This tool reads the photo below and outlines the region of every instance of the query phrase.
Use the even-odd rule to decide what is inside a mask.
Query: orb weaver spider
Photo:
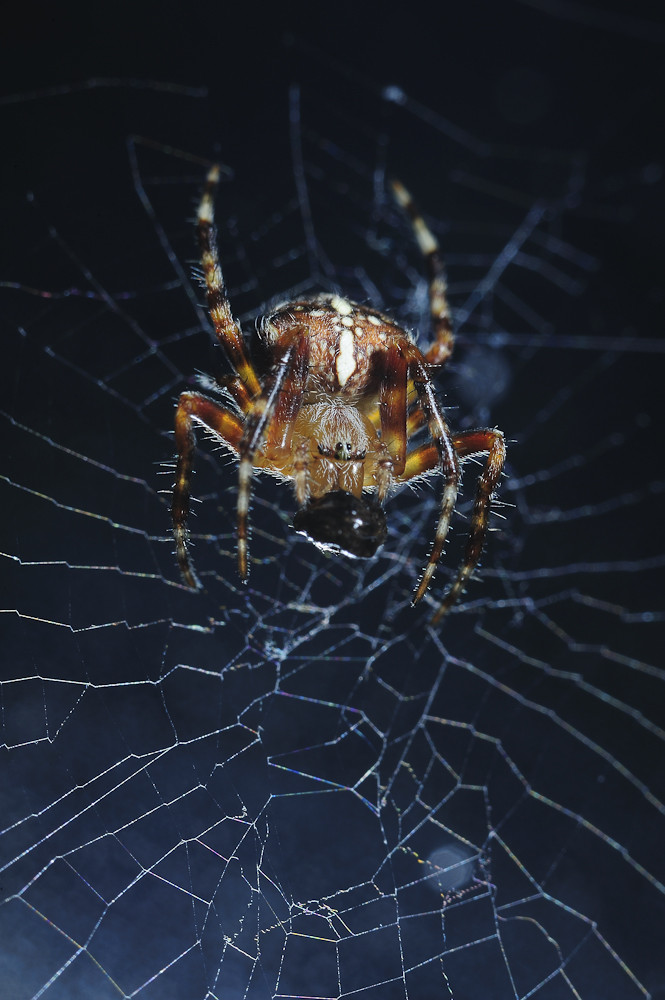
[[[220,171],[217,165],[210,168],[198,209],[197,228],[210,317],[233,374],[217,382],[223,403],[200,392],[182,392],[175,415],[176,472],[171,512],[177,559],[185,585],[200,588],[188,548],[188,519],[196,424],[202,426],[238,460],[237,528],[238,572],[244,582],[248,577],[248,517],[253,471],[270,473],[293,486],[298,507],[293,526],[321,548],[359,558],[373,556],[388,535],[383,505],[391,489],[437,472],[444,482],[434,543],[412,599],[414,605],[425,595],[441,557],[458,494],[462,462],[471,456],[487,455],[477,488],[468,539],[459,571],[432,620],[437,622],[459,598],[479,560],[486,538],[492,497],[505,463],[505,443],[501,430],[484,428],[451,434],[430,373],[447,363],[454,345],[444,273],[437,242],[401,182],[392,181],[393,197],[409,217],[427,269],[433,340],[423,349],[387,315],[333,293],[282,302],[257,322],[255,350],[249,351],[239,324],[234,318],[219,263],[213,204]],[[411,437],[426,425],[430,440],[409,450]]]

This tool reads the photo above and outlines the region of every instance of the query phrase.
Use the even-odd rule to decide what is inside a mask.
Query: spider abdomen
[[[307,389],[329,395],[337,393],[349,398],[377,391],[383,374],[383,362],[387,345],[391,341],[404,341],[405,333],[386,316],[378,311],[358,304],[334,294],[323,294],[309,300],[291,302],[278,307],[261,325],[260,336],[273,348],[299,328],[305,328],[308,334],[309,348]]]

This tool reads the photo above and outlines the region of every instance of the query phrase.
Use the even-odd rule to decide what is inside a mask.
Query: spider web
[[[415,76],[360,71],[348,47],[336,62],[314,31],[283,40],[277,54],[291,74],[270,87],[271,64],[251,82],[242,116],[216,91],[136,75],[26,91],[4,101],[5,134],[18,137],[29,119],[36,144],[22,138],[5,208],[13,239],[2,268],[5,456],[2,473],[4,598],[0,977],[6,997],[187,998],[629,998],[665,996],[662,960],[663,896],[663,561],[659,407],[663,346],[655,311],[661,305],[659,163],[649,146],[648,72],[625,91],[607,75],[612,113],[598,116],[591,83],[573,113],[556,116],[556,70],[506,67],[494,80],[491,107],[451,56],[464,85],[454,103]],[[370,563],[328,558],[292,532],[293,495],[267,478],[254,482],[251,581],[242,587],[235,574],[235,467],[206,440],[199,441],[192,551],[206,590],[190,594],[179,581],[168,530],[174,400],[198,372],[224,373],[196,281],[192,216],[209,155],[227,167],[217,200],[222,262],[234,308],[246,329],[273,299],[332,289],[391,312],[412,330],[427,329],[427,289],[408,225],[387,196],[386,178],[397,175],[413,190],[444,250],[458,335],[455,359],[439,384],[453,428],[500,425],[509,441],[509,460],[482,572],[439,629],[427,623],[460,557],[477,468],[469,464],[453,537],[426,603],[408,607],[437,520],[437,479],[388,501],[388,543]],[[607,13],[606,32],[561,4],[561,23],[519,8],[511,11],[514,49],[532,44],[527,32],[558,31],[552,52],[575,76],[579,33],[641,64],[646,22]]]

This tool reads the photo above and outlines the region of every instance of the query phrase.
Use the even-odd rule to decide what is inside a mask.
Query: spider
[[[231,309],[218,258],[213,202],[221,171],[216,164],[209,170],[198,210],[197,229],[210,315],[218,340],[235,374],[216,382],[225,404],[196,391],[181,394],[175,414],[176,476],[171,509],[177,559],[185,585],[193,589],[201,587],[188,551],[187,523],[196,426],[201,425],[238,460],[237,529],[238,572],[244,582],[248,577],[248,516],[252,477],[255,469],[292,483],[298,507],[293,527],[323,549],[362,558],[373,556],[388,535],[383,504],[391,488],[437,473],[443,479],[443,493],[433,545],[411,603],[416,604],[426,593],[442,553],[458,494],[461,462],[473,455],[488,456],[479,479],[468,538],[461,565],[433,620],[438,621],[459,598],[480,558],[488,528],[491,499],[504,465],[505,447],[501,430],[484,428],[451,434],[430,373],[448,361],[454,345],[444,273],[437,243],[401,182],[391,182],[396,201],[409,217],[427,268],[433,340],[421,351],[409,334],[386,315],[332,293],[282,303],[258,321],[251,353]],[[410,437],[426,425],[430,440],[409,450]]]

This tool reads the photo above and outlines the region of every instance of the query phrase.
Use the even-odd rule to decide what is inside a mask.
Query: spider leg
[[[411,437],[413,433],[426,424],[426,419],[419,407],[411,413],[409,411],[416,397],[416,393],[414,385],[411,379],[408,379],[407,384],[406,400],[407,416],[407,439]],[[381,430],[381,412],[378,404],[366,414],[377,431]],[[418,423],[414,424],[415,413],[419,414]],[[408,429],[413,426],[412,430]]]
[[[453,352],[454,342],[450,313],[447,297],[447,285],[444,266],[440,254],[438,242],[429,229],[408,191],[399,181],[394,179],[391,183],[394,197],[398,204],[410,218],[417,243],[425,259],[426,271],[429,284],[430,315],[434,338],[431,344],[423,350],[425,358],[429,364],[443,365]]]
[[[407,438],[409,439],[417,433],[420,429],[426,425],[427,421],[426,415],[420,405],[418,405],[407,415]]]
[[[218,164],[209,169],[197,214],[197,229],[203,270],[206,284],[208,307],[217,338],[234,370],[244,385],[250,398],[259,395],[261,388],[256,374],[248,355],[241,329],[233,317],[219,261],[216,230],[214,222],[214,194],[219,181],[220,171]]]
[[[245,385],[238,376],[232,376],[230,375],[214,379],[221,393],[227,392],[231,397],[244,415],[251,409],[251,398]]]
[[[478,563],[484,546],[488,530],[492,496],[501,475],[505,460],[505,442],[501,431],[494,429],[477,429],[459,433],[452,438],[452,446],[461,460],[477,454],[488,454],[485,467],[479,479],[471,519],[471,526],[462,561],[455,580],[448,591],[432,620],[434,625],[450,610],[464,590],[468,580]],[[439,462],[439,453],[435,443],[428,442],[408,454],[401,482],[406,482],[436,468]]]
[[[293,465],[293,476],[294,490],[297,502],[300,507],[304,507],[308,500],[310,491],[309,481],[309,443],[305,440],[300,444],[296,450]]]
[[[444,485],[440,511],[436,532],[430,555],[412,600],[412,605],[418,603],[427,590],[442,553],[456,501],[460,477],[459,464],[449,429],[435,394],[434,387],[426,368],[426,362],[418,349],[412,345],[409,360],[411,373],[421,409],[426,416],[430,434],[433,439],[433,446],[436,450],[437,463],[444,477]]]
[[[292,333],[279,360],[266,380],[264,389],[252,402],[244,423],[244,430],[237,448],[239,456],[237,514],[238,569],[241,580],[246,581],[249,575],[248,558],[248,519],[254,461],[257,451],[265,445],[265,451],[269,461],[289,453],[293,426],[301,406],[308,367],[309,345],[307,328],[299,327]]]
[[[382,444],[387,450],[387,455],[379,464],[384,467],[379,471],[377,478],[379,486],[379,501],[383,500],[391,478],[402,475],[406,459],[407,443],[406,423],[407,407],[407,386],[408,362],[398,344],[391,344],[386,351],[384,375],[381,382],[379,407],[381,439]]]
[[[189,512],[190,486],[196,440],[193,426],[197,421],[212,431],[233,449],[237,450],[243,435],[243,424],[239,417],[216,402],[197,393],[185,392],[180,397],[175,416],[175,439],[177,455],[176,475],[171,512],[177,559],[184,582],[192,589],[199,589],[201,585],[194,570],[187,548],[187,520]]]

